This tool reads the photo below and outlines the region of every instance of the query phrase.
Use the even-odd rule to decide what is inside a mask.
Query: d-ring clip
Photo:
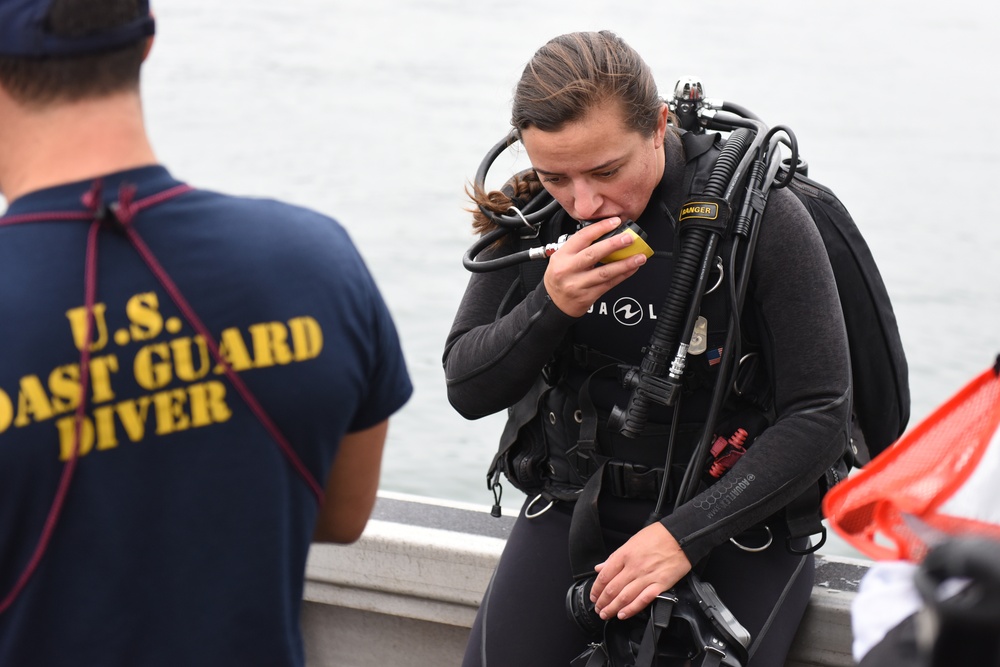
[[[737,365],[737,373],[732,386],[734,395],[742,398],[745,388],[741,386],[739,372],[745,362],[754,357],[759,356],[759,352],[749,352],[741,357]]]
[[[525,510],[525,517],[530,520],[539,517],[549,510],[555,504],[555,499],[550,499],[547,505],[539,511],[532,513],[531,509],[542,498],[542,494],[538,494],[531,500]]]
[[[718,256],[715,257],[716,263],[716,268],[719,273],[718,279],[714,285],[706,291],[704,293],[705,295],[710,294],[713,292],[721,285],[724,278],[724,269],[723,260]]]
[[[511,206],[507,209],[507,213],[514,212],[528,228],[537,233],[537,228],[528,221],[525,216],[520,210],[520,209],[514,206]]]
[[[756,547],[752,547],[744,545],[739,542],[733,537],[729,538],[731,542],[740,549],[746,552],[753,553],[761,552],[770,547],[773,542],[773,535],[769,526],[765,525],[763,526],[767,534],[767,542],[762,546]]]

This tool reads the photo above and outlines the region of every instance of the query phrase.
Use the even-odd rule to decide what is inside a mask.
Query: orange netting
[[[929,548],[928,540],[942,533],[949,535],[973,534],[1000,539],[1000,524],[947,514],[939,509],[970,476],[984,455],[1000,423],[1000,379],[995,368],[981,374],[864,468],[831,489],[824,500],[823,509],[831,527],[855,548],[874,559],[903,559],[920,563]]]

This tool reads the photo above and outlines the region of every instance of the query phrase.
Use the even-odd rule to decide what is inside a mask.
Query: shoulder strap
[[[680,135],[685,155],[686,165],[684,180],[684,192],[689,196],[703,192],[711,174],[712,167],[718,154],[721,135],[717,134],[696,134],[691,132],[681,131]]]

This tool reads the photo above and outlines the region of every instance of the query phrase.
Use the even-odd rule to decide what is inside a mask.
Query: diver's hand
[[[596,566],[598,575],[592,588],[591,597],[597,611],[604,620],[616,616],[621,619],[629,618],[648,606],[658,594],[670,588],[691,570],[691,564],[676,540],[663,525],[658,522],[644,528],[632,537],[603,563]]]
[[[621,225],[620,218],[614,217],[588,225],[575,233],[551,256],[543,280],[545,288],[555,305],[563,312],[573,317],[580,317],[607,291],[635,273],[647,260],[642,253],[603,265],[597,262],[613,252],[632,244],[634,238],[629,234],[619,234],[594,244],[600,237]]]

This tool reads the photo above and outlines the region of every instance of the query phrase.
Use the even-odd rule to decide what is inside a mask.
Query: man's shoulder
[[[339,227],[339,223],[330,216],[308,207],[273,198],[265,197],[229,194],[210,190],[195,190],[189,204],[204,209],[200,212],[205,215],[238,216],[246,223],[257,222],[271,224],[278,222],[287,222],[324,227],[330,226]]]
[[[174,222],[188,222],[199,229],[198,235],[224,242],[231,247],[243,246],[246,250],[257,245],[274,253],[283,247],[304,251],[325,252],[337,248],[352,250],[354,246],[347,231],[335,218],[311,208],[272,198],[234,195],[206,190],[196,190],[184,201],[179,200],[178,205],[163,212]]]

